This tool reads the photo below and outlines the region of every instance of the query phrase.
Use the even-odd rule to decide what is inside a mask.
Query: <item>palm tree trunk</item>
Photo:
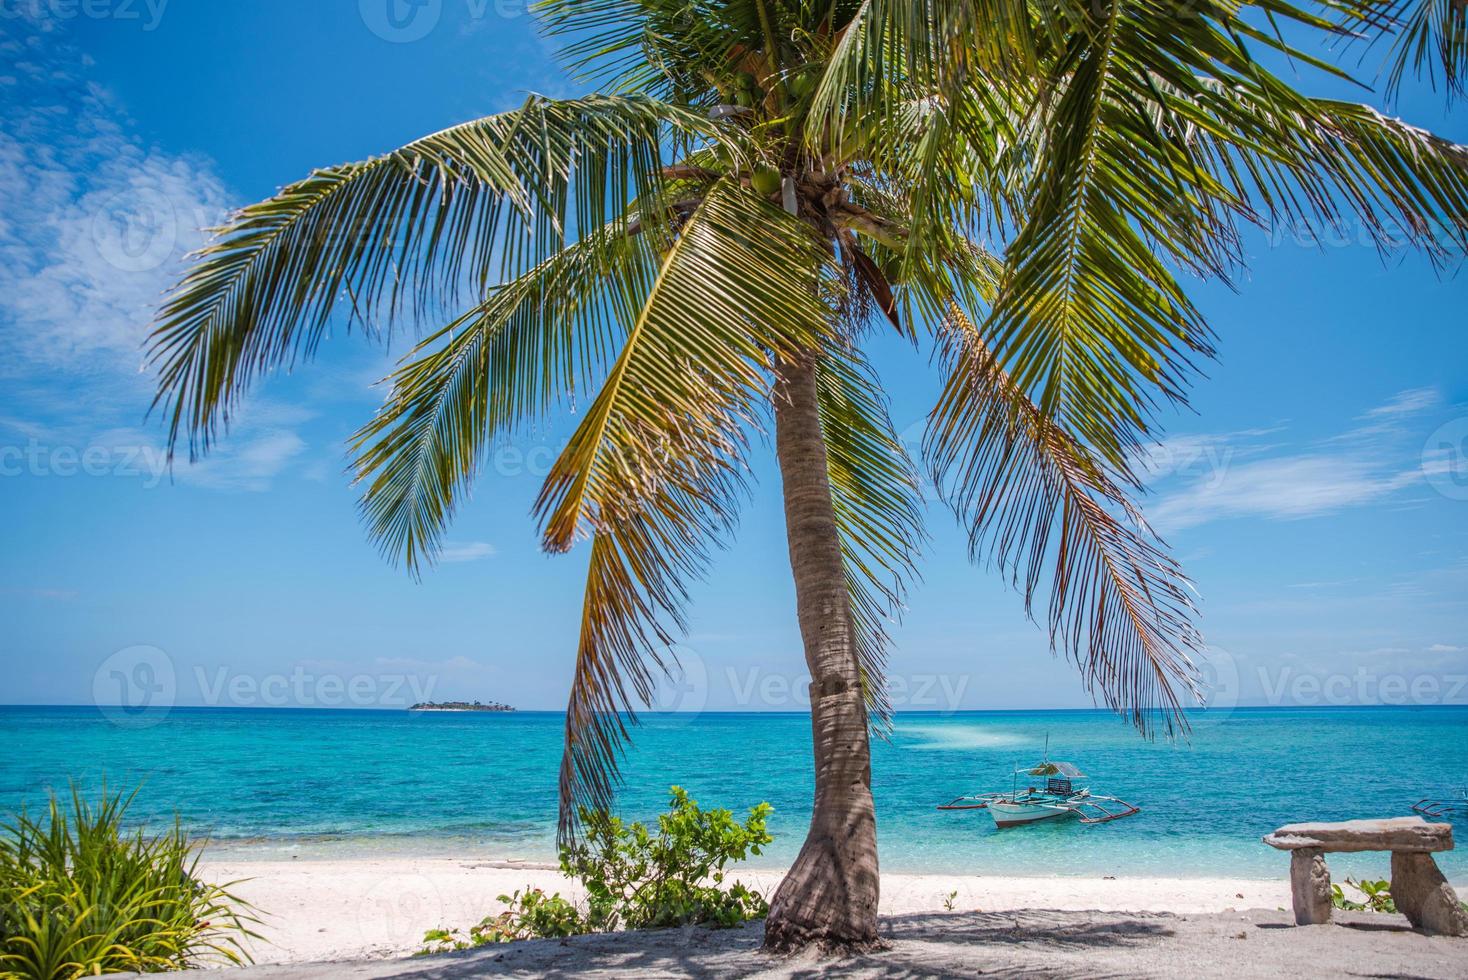
[[[818,409],[814,358],[780,366],[775,395],[776,443],[782,477],[788,541],[805,656],[812,679],[810,691],[816,777],[814,810],[808,836],[794,864],[773,898],[765,932],[765,949],[782,952],[814,945],[847,949],[876,946],[879,882],[867,717],[842,556],[832,500],[825,445]]]

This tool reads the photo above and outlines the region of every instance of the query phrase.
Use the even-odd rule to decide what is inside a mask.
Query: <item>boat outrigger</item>
[[[1139,813],[1140,808],[1115,797],[1092,795],[1088,787],[1077,785],[1076,781],[1088,777],[1073,763],[1049,761],[1048,756],[1041,764],[1014,770],[1014,785],[1009,793],[990,793],[959,797],[936,808],[942,810],[987,809],[999,829],[1074,815],[1084,824],[1104,823]],[[1032,785],[1019,789],[1020,776],[1045,778],[1043,787]]]
[[[1468,817],[1468,789],[1460,789],[1455,797],[1450,799],[1428,798],[1421,800],[1412,806],[1412,810],[1430,818],[1453,817]]]

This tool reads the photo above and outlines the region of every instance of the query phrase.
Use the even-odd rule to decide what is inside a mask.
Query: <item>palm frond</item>
[[[982,333],[1016,384],[1109,466],[1120,467],[1148,435],[1161,402],[1182,402],[1197,360],[1211,355],[1211,331],[1175,276],[1174,268],[1227,279],[1243,260],[1236,221],[1259,219],[1256,205],[1329,209],[1342,198],[1364,212],[1385,201],[1405,213],[1412,184],[1422,176],[1401,162],[1401,145],[1365,144],[1355,118],[1340,117],[1323,126],[1324,103],[1303,97],[1262,70],[1249,46],[1268,48],[1334,75],[1341,71],[1239,17],[1236,7],[1207,0],[1181,17],[1159,0],[1108,0],[1093,7],[1044,71],[1031,124],[1043,135],[1018,234],[1009,245],[1004,283]],[[1269,17],[1318,30],[1335,30],[1322,15],[1281,0],[1260,0]],[[1230,121],[1197,138],[1213,105],[1232,105]],[[1236,155],[1220,165],[1206,140],[1226,142]],[[1252,121],[1236,107],[1253,94]],[[1289,187],[1279,187],[1282,160]],[[1450,204],[1451,194],[1429,203]]]
[[[962,225],[931,219],[923,237],[926,244],[918,248],[909,231],[921,222],[914,199],[924,187],[920,179],[909,180],[885,176],[853,178],[849,187],[853,205],[869,215],[862,223],[854,222],[843,229],[843,234],[867,235],[863,225],[878,221],[886,233],[879,237],[866,237],[865,244],[881,268],[893,270],[892,278],[899,308],[910,336],[921,322],[931,329],[944,320],[953,302],[964,308],[983,308],[996,301],[1004,260],[990,251]],[[930,186],[925,194],[936,193]]]
[[[618,91],[639,91],[697,104],[709,104],[716,89],[709,76],[739,60],[744,53],[767,46],[766,26],[789,28],[786,5],[775,0],[728,0],[724,2],[692,4],[686,0],[540,0],[536,5],[547,35],[565,40],[560,55],[572,73],[583,80]],[[774,68],[767,60],[759,73],[769,75]]]
[[[826,448],[828,473],[851,605],[856,651],[863,676],[869,717],[882,729],[889,723],[891,706],[886,693],[886,669],[891,640],[887,626],[899,616],[907,588],[918,576],[916,561],[925,535],[916,469],[892,426],[878,380],[857,351],[831,350],[817,362],[817,401]]]
[[[1022,229],[1008,250],[1008,265],[998,298],[982,332],[1020,390],[1033,393],[1041,411],[1101,455],[1109,464],[1120,465],[1146,435],[1159,396],[1180,401],[1193,357],[1209,353],[1207,325],[1152,245],[1164,242],[1174,255],[1189,255],[1212,267],[1215,246],[1208,233],[1213,225],[1179,193],[1179,180],[1168,159],[1152,160],[1136,144],[1153,127],[1133,89],[1146,87],[1129,50],[1139,26],[1126,17],[1127,0],[1112,0],[1100,6],[1092,31],[1076,32],[1057,72],[1067,80],[1047,124],[1048,134]]]
[[[831,142],[844,149],[853,134],[883,129],[913,99],[940,94],[951,98],[964,90],[996,89],[1032,75],[1044,60],[1047,51],[1084,18],[1085,5],[1071,0],[1036,4],[1021,0],[863,0],[836,34],[812,104],[808,133],[812,140]]]
[[[1301,232],[1365,232],[1384,252],[1415,246],[1440,265],[1460,260],[1468,241],[1468,146],[1456,144],[1361,104],[1303,97],[1261,72],[1254,79],[1236,79],[1228,85],[1209,83],[1184,98],[1165,97],[1166,110],[1197,149],[1194,159],[1200,170],[1211,173],[1237,205],[1234,209],[1244,219],[1265,225],[1292,224]]]
[[[617,307],[615,283],[636,280],[655,258],[643,237],[632,237],[619,227],[608,227],[565,248],[527,273],[494,289],[483,304],[420,343],[391,376],[392,390],[383,408],[352,440],[358,482],[365,484],[360,504],[371,536],[390,559],[403,561],[411,572],[434,559],[459,498],[466,494],[487,446],[528,421],[543,417],[552,406],[602,375],[631,312]]]
[[[907,238],[903,267],[905,277],[926,253],[947,248],[943,240],[959,233],[999,238],[1023,208],[1023,175],[1031,169],[1033,149],[1043,144],[1043,134],[1026,117],[1025,105],[1034,95],[1018,85],[967,85],[948,95],[934,95],[908,103],[901,113],[889,120],[879,145],[866,151],[872,167],[889,190],[901,199]]]
[[[1386,39],[1389,48],[1384,65],[1386,76],[1385,94],[1390,99],[1396,97],[1409,76],[1427,79],[1435,90],[1440,72],[1450,101],[1463,96],[1468,82],[1468,5],[1461,0],[1380,0],[1376,2],[1358,1],[1347,6],[1341,21],[1355,32],[1364,29],[1369,46]]]
[[[651,695],[654,669],[664,665],[662,650],[681,629],[687,582],[702,575],[710,548],[720,542],[732,523],[743,488],[745,432],[768,397],[770,359],[820,347],[826,338],[828,309],[816,287],[826,257],[802,224],[728,180],[717,183],[684,223],[651,279],[627,305],[639,310],[608,378],[546,480],[536,505],[548,551],[565,551],[581,536],[593,539],[577,661],[567,712],[566,742],[561,774],[561,833],[572,834],[579,809],[608,807],[627,719]]]
[[[1048,624],[1052,645],[1077,663],[1087,689],[1146,733],[1160,726],[1169,733],[1187,730],[1180,691],[1196,692],[1192,657],[1201,647],[1187,581],[1177,563],[1149,530],[1123,487],[1130,475],[1115,476],[1080,441],[1044,413],[1006,373],[967,317],[955,309],[941,343],[947,377],[941,400],[930,417],[925,447],[937,486],[968,529],[970,550],[976,561],[984,557],[1007,574],[1031,613],[1049,572]]]
[[[235,215],[199,254],[196,263],[166,300],[148,349],[161,374],[155,404],[168,411],[170,447],[186,434],[192,455],[206,450],[233,405],[257,375],[314,353],[342,304],[349,304],[346,326],[378,327],[370,318],[380,314],[389,330],[409,299],[414,317],[424,317],[466,285],[482,296],[489,285],[528,270],[560,248],[577,229],[597,228],[620,217],[635,197],[658,206],[663,155],[670,143],[729,135],[695,112],[642,96],[595,96],[561,101],[533,97],[520,109],[449,128],[371,160],[324,169]]]

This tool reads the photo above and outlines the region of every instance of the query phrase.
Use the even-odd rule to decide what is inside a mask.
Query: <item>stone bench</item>
[[[1420,816],[1332,823],[1304,823],[1287,825],[1262,838],[1265,844],[1291,852],[1291,883],[1295,920],[1300,925],[1328,923],[1333,907],[1330,875],[1323,854],[1327,852],[1390,851],[1391,855],[1390,893],[1398,909],[1414,926],[1430,934],[1468,936],[1468,916],[1431,855],[1454,848],[1451,824],[1426,822]]]

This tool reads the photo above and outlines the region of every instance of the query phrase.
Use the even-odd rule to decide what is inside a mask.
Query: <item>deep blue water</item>
[[[993,712],[899,716],[893,740],[875,746],[874,777],[884,869],[980,873],[1276,876],[1283,873],[1285,857],[1258,842],[1261,835],[1286,822],[1407,814],[1414,800],[1468,783],[1468,708],[1239,709],[1224,718],[1204,717],[1188,743],[1148,742],[1104,712]],[[402,711],[176,709],[152,726],[117,725],[92,707],[2,707],[0,716],[0,811],[37,806],[74,779],[85,789],[142,787],[133,815],[153,822],[178,817],[232,851],[265,857],[375,852],[426,852],[551,859],[562,717],[553,713],[411,715]],[[809,719],[801,714],[710,714],[648,716],[636,733],[619,806],[629,816],[652,815],[672,782],[685,786],[699,802],[742,810],[765,799],[774,805],[775,844],[760,863],[788,863],[803,837],[811,796]],[[1013,766],[1038,760],[1048,733],[1052,758],[1073,760],[1089,773],[1093,792],[1119,796],[1143,807],[1135,817],[1094,827],[1062,822],[996,833],[984,812],[939,812],[933,805],[965,792],[1008,788]],[[1332,860],[1353,873],[1385,872],[1385,855]],[[1450,877],[1468,877],[1468,854],[1458,850],[1440,859]]]

